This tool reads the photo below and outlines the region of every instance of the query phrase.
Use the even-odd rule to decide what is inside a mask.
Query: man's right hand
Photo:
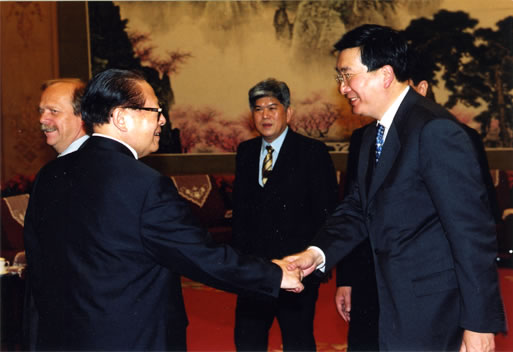
[[[289,262],[287,266],[288,269],[291,270],[301,269],[304,275],[307,276],[313,272],[319,265],[323,264],[323,258],[321,254],[315,249],[310,248],[302,252],[284,257],[283,260]]]
[[[352,286],[341,286],[337,288],[335,297],[335,301],[336,307],[338,312],[345,321],[349,323],[350,322],[351,300],[351,296]]]

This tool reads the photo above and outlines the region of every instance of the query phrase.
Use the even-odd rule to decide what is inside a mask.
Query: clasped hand
[[[304,287],[301,281],[302,281],[303,277],[303,273],[301,269],[296,269],[288,270],[287,266],[289,262],[282,260],[277,259],[273,259],[272,262],[280,266],[283,272],[281,284],[281,288],[291,292],[298,293],[303,291]]]
[[[304,277],[312,273],[322,261],[322,256],[314,250],[309,249],[302,252],[285,257],[280,260],[274,259],[273,262],[282,268],[283,274],[281,288],[291,292],[299,293],[305,288],[301,282]]]

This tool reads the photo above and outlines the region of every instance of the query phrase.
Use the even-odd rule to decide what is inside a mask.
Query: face
[[[59,82],[51,85],[43,91],[39,107],[41,128],[46,137],[46,143],[54,148],[58,153],[62,153],[72,142],[85,134],[81,117],[74,115],[73,111],[72,102],[73,94],[76,86],[72,83],[64,82]]]
[[[336,67],[337,73],[350,75],[344,82],[339,84],[339,92],[347,98],[352,107],[353,113],[379,119],[386,110],[382,111],[381,107],[382,103],[380,98],[383,96],[383,83],[381,70],[376,70],[368,73],[368,68],[361,62],[360,48],[350,48],[341,51],[338,57]]]
[[[158,150],[160,137],[161,128],[165,123],[165,118],[157,112],[151,111],[132,109],[123,109],[127,129],[126,142],[136,150],[139,158],[143,157]],[[158,100],[151,86],[146,82],[140,82],[139,86],[145,98],[145,104],[141,107],[155,108],[159,108]]]
[[[279,101],[279,100],[273,97],[263,97],[255,101],[255,106],[252,111],[252,115],[255,123],[256,129],[269,144],[276,139],[286,128],[292,116],[292,110],[290,107],[286,109]]]

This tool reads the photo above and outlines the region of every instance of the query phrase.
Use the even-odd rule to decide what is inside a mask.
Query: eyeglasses
[[[156,112],[158,113],[157,119],[159,120],[162,113],[162,108],[143,107],[133,106],[128,106],[124,108],[129,109],[140,110]]]
[[[339,72],[335,75],[335,79],[338,84],[348,85],[349,84],[351,79],[356,75],[367,72],[368,71],[364,71],[356,73]]]

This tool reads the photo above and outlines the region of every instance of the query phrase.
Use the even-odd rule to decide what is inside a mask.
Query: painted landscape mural
[[[365,23],[383,24],[402,31],[421,56],[437,101],[448,108],[463,122],[479,131],[487,147],[513,147],[513,2],[509,0],[480,1],[434,0],[332,0],[328,1],[221,1],[89,2],[90,34],[93,74],[108,67],[139,68],[155,87],[169,118],[160,152],[233,152],[241,141],[255,136],[247,100],[247,92],[256,83],[270,76],[285,81],[291,89],[292,105],[295,111],[291,127],[303,134],[323,140],[337,150],[345,150],[352,131],[371,120],[365,117],[352,115],[346,100],[339,95],[334,77],[335,54],[332,46],[346,31]]]

